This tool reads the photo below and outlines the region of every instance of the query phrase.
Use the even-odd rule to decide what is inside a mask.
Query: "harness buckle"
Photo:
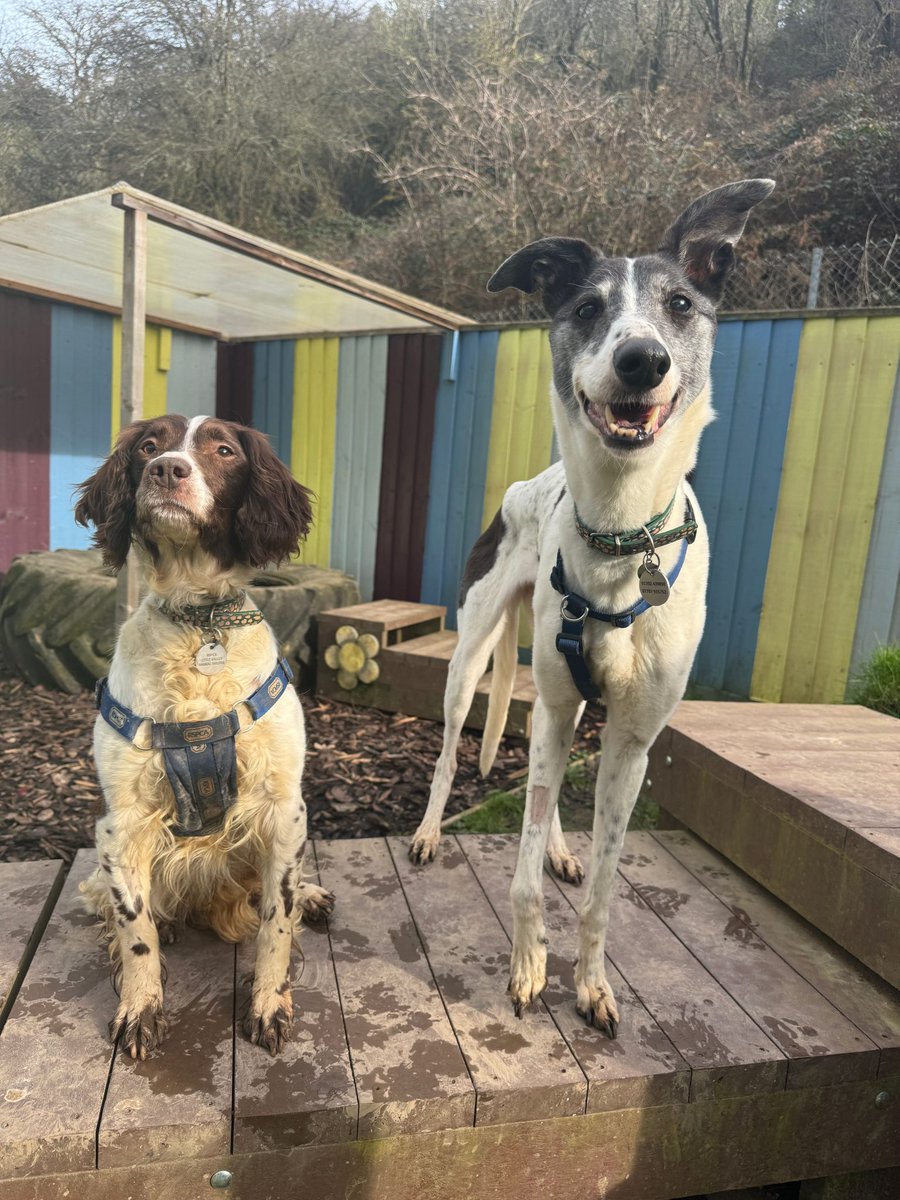
[[[579,624],[583,627],[586,621],[588,613],[588,607],[586,604],[580,614],[572,614],[568,608],[568,604],[570,597],[568,594],[564,596],[560,606],[560,615],[562,620]]]

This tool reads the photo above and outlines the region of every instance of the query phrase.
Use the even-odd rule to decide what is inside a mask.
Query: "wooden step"
[[[380,600],[328,610],[318,615],[319,644],[331,644],[335,630],[343,625],[351,625],[361,633],[370,633],[378,637],[381,645],[385,647],[443,630],[446,611],[444,606],[423,604],[405,601]]]
[[[604,1196],[640,1200],[891,1167],[900,1144],[900,1004],[892,989],[689,833],[628,833],[613,892],[606,967],[622,1013],[617,1042],[588,1027],[575,1011],[574,975],[581,891],[544,875],[549,986],[519,1021],[505,993],[512,921],[509,897],[519,838],[475,835],[442,838],[437,863],[423,869],[409,863],[405,838],[311,842],[305,859],[306,876],[336,893],[336,909],[326,923],[303,925],[292,963],[294,1029],[278,1058],[249,1043],[240,1026],[254,960],[253,941],[236,948],[205,930],[189,928],[166,952],[168,1040],[144,1062],[133,1062],[110,1044],[106,1026],[116,1007],[108,957],[77,890],[96,863],[94,852],[80,851],[54,908],[58,864],[0,864],[0,908],[18,953],[37,946],[0,1041],[0,1200],[210,1196],[210,1177],[232,1174],[230,1196],[274,1200],[293,1195],[391,1200],[457,1200],[462,1196],[512,1200],[537,1190],[548,1197]],[[569,844],[586,861],[592,850],[588,834],[574,834]]]
[[[443,720],[443,700],[449,664],[458,640],[457,632],[444,629],[441,614],[441,627],[416,637],[404,637],[387,644],[383,639],[389,630],[366,624],[365,610],[394,603],[383,601],[327,612],[324,626],[320,623],[317,693],[329,699],[439,721]],[[349,623],[360,632],[371,632],[380,639],[383,648],[377,657],[381,673],[378,680],[371,684],[361,684],[350,690],[342,688],[337,680],[337,673],[327,666],[323,657],[338,627]],[[536,694],[530,667],[518,666],[505,731],[506,736],[528,737],[530,733],[531,714]],[[469,728],[483,730],[493,673],[487,672],[479,682],[465,725]],[[407,634],[435,619],[430,613],[420,622],[416,609],[431,609],[435,606],[397,604],[408,610],[415,624],[393,630]]]
[[[684,827],[689,828],[896,987],[900,985],[900,727],[900,720],[856,706],[692,702],[683,702],[652,751],[649,772],[653,798]]]

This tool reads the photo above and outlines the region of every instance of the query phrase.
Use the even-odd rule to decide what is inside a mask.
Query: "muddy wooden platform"
[[[309,865],[339,899],[330,927],[302,931],[303,962],[295,965],[295,1034],[284,1055],[273,1061],[239,1031],[252,955],[190,929],[168,953],[167,1005],[172,1031],[161,1054],[141,1065],[114,1054],[105,1034],[115,1003],[105,960],[76,892],[93,854],[81,852],[54,908],[0,1038],[0,1199],[59,1200],[69,1197],[193,1200],[206,1195],[215,1172],[229,1172],[228,1195],[246,1200],[281,1200],[286,1195],[402,1200],[488,1200],[529,1195],[649,1200],[900,1164],[900,1003],[894,990],[689,833],[629,834],[617,881],[609,944],[609,970],[623,1015],[616,1043],[586,1027],[574,1011],[572,970],[579,891],[545,877],[551,977],[543,1001],[521,1021],[514,1019],[506,994],[510,923],[507,893],[516,854],[515,837],[445,838],[438,861],[425,870],[409,865],[402,839],[317,843]],[[34,876],[0,866],[6,975],[21,975],[56,875],[51,864],[27,864]],[[574,836],[579,852],[589,854],[588,836]]]
[[[900,981],[900,720],[857,706],[684,702],[652,751],[649,775],[652,796],[671,814],[894,985]]]

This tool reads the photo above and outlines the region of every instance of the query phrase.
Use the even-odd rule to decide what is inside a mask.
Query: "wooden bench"
[[[489,1200],[526,1195],[652,1200],[900,1164],[900,1002],[891,988],[692,835],[630,833],[617,879],[609,943],[610,973],[623,1012],[619,1039],[612,1043],[578,1019],[572,1002],[578,890],[546,878],[550,981],[543,999],[521,1022],[514,1019],[505,991],[511,926],[507,894],[516,854],[516,838],[471,836],[444,839],[438,861],[425,870],[409,864],[403,839],[315,843],[308,863],[339,900],[329,928],[305,928],[296,972],[294,1036],[281,1058],[270,1059],[239,1032],[253,954],[192,929],[168,952],[170,1036],[161,1054],[142,1064],[115,1055],[105,1032],[114,1006],[107,961],[79,901],[78,883],[92,867],[92,852],[80,852],[44,931],[0,1039],[0,1200],[198,1200],[213,1183],[240,1200],[364,1197],[371,1200]],[[0,867],[7,960],[27,955],[59,869],[52,864],[29,864],[24,893],[20,867]],[[573,836],[578,852],[589,854],[588,835]]]
[[[652,751],[648,777],[651,795],[679,823],[693,831],[895,986],[900,982],[900,720],[857,706],[725,703],[684,701]]]

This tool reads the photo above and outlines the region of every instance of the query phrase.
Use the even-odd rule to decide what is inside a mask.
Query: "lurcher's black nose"
[[[652,389],[659,385],[671,367],[671,359],[663,345],[654,339],[639,339],[635,338],[622,343],[616,350],[613,357],[613,364],[619,380],[627,389],[635,391]]]
[[[168,458],[164,456],[153,461],[148,468],[148,473],[156,484],[168,490],[174,490],[182,479],[186,479],[192,472],[191,464],[185,459],[179,458]]]

